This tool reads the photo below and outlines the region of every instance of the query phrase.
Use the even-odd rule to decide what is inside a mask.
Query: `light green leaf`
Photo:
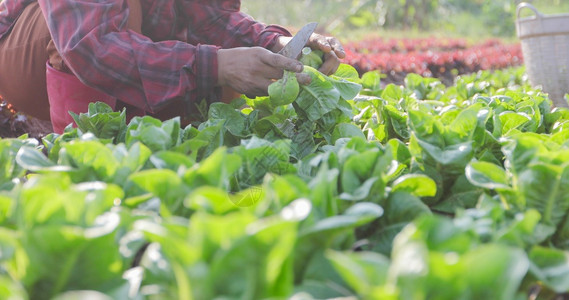
[[[432,197],[436,195],[437,188],[434,180],[424,175],[418,174],[409,174],[400,177],[396,180],[394,182],[392,186],[392,192],[396,192],[403,191],[407,192],[417,197]]]
[[[558,293],[563,293],[569,290],[569,252],[551,248],[547,248],[539,246],[536,246],[530,250],[529,256],[531,264],[529,271],[548,287]]]
[[[351,288],[355,290],[358,295],[362,297],[371,298],[372,291],[376,287],[385,285],[387,282],[388,273],[390,262],[388,258],[380,254],[373,252],[358,252],[352,253],[329,250],[326,253],[326,257],[331,260],[334,267]]]
[[[508,177],[504,169],[492,163],[481,161],[473,161],[467,165],[465,170],[465,174],[470,182],[474,185],[485,188],[490,189],[510,189]]]
[[[381,73],[378,71],[371,71],[363,74],[361,80],[362,85],[364,89],[368,89],[372,92],[377,92],[381,90]]]

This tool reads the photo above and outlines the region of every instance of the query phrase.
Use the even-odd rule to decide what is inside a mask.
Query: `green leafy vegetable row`
[[[231,104],[211,103],[207,118],[183,128],[178,118],[163,122],[149,117],[136,117],[127,124],[124,112],[114,112],[103,103],[91,104],[87,113],[74,116],[78,128],[68,127],[62,135],[52,134],[40,141],[25,138],[0,140],[0,299],[72,299],[92,297],[96,299],[321,299],[339,297],[362,299],[527,299],[530,290],[549,298],[569,290],[569,203],[568,132],[569,109],[553,109],[545,94],[528,86],[523,68],[459,77],[453,87],[446,87],[436,80],[408,74],[405,86],[381,85],[379,73],[369,72],[360,78],[353,68],[343,64],[335,74],[327,77],[309,66],[304,71],[312,77],[311,85],[301,86],[295,101],[274,103],[275,98],[237,99]]]

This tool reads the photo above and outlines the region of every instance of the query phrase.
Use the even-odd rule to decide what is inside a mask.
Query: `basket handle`
[[[527,8],[531,10],[535,13],[535,17],[538,18],[542,18],[543,16],[532,4],[525,2],[521,2],[517,7],[517,19],[520,19],[521,10],[525,8]]]

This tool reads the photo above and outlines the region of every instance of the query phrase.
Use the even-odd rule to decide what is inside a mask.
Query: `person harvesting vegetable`
[[[291,35],[285,28],[275,25],[266,26],[240,11],[239,0],[21,0],[1,0],[0,5],[0,94],[19,111],[41,119],[51,120],[55,132],[60,132],[73,120],[67,111],[85,112],[90,101],[104,101],[116,110],[126,106],[128,115],[152,114],[160,118],[188,115],[191,104],[203,99],[210,101],[223,101],[222,91],[233,90],[250,96],[267,95],[269,84],[282,77],[285,71],[300,73],[303,67],[298,61],[276,54],[288,41]],[[324,63],[319,70],[326,74],[334,73],[345,53],[337,39],[314,34],[308,42],[309,47],[325,52]],[[300,83],[307,83],[309,76],[297,75]]]

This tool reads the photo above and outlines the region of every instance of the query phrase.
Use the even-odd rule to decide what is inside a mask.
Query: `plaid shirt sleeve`
[[[68,66],[78,78],[86,84],[99,89],[123,101],[152,113],[156,112],[173,99],[200,100],[211,94],[217,83],[217,50],[221,47],[246,46],[256,45],[270,47],[278,35],[287,34],[286,30],[257,23],[239,11],[239,0],[142,0],[144,20],[143,32],[149,31],[148,37],[125,29],[128,16],[126,1],[120,0],[90,1],[62,0],[38,0],[57,48]]]
[[[8,33],[11,28],[20,14],[22,13],[24,9],[29,3],[33,2],[33,0],[0,0],[0,39],[4,38],[4,35]]]
[[[258,46],[266,48],[271,48],[276,41],[275,37],[282,35],[287,36],[291,36],[290,32],[284,28],[276,25],[267,26],[261,23],[257,22],[247,14],[240,12],[240,1],[230,0],[219,0],[215,1],[207,0],[191,0],[182,5],[181,17],[185,19],[188,23],[189,29],[189,37],[191,41],[218,45],[224,48],[245,47]]]

